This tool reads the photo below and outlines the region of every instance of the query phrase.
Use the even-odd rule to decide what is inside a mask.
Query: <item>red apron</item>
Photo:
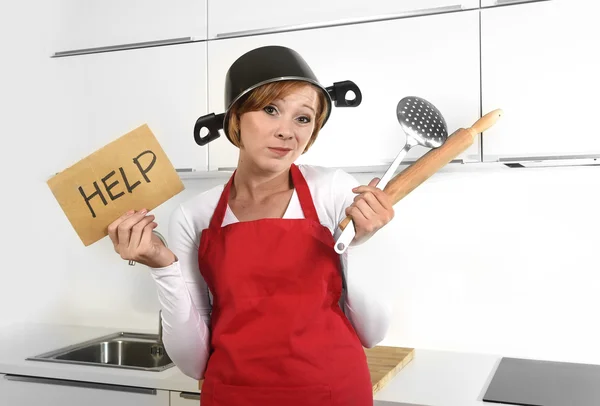
[[[208,228],[202,232],[199,250],[199,268],[213,296],[211,324],[211,354],[208,361],[201,393],[201,406],[373,406],[372,386],[365,353],[357,335],[338,304],[342,290],[340,260],[334,249],[334,240],[330,231],[320,224],[307,183],[296,165],[291,165],[291,174],[305,219],[278,219],[272,218],[236,223],[222,227],[234,175],[226,184]]]

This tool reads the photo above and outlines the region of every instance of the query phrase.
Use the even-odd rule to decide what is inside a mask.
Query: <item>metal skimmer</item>
[[[410,149],[417,145],[419,145],[430,148],[437,148],[444,144],[448,137],[448,132],[446,122],[439,110],[432,104],[426,100],[415,96],[411,96],[401,99],[397,106],[396,112],[399,123],[406,135],[406,143],[385,173],[376,186],[380,189],[384,189],[387,184],[392,178],[399,165]],[[335,249],[338,254],[342,254],[353,239],[355,234],[354,224],[351,220],[338,239],[335,245]]]

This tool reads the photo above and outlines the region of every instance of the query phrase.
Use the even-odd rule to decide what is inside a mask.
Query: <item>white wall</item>
[[[373,268],[374,278],[393,299],[395,310],[394,322],[385,344],[495,353],[517,356],[600,363],[600,327],[597,322],[600,305],[600,262],[597,251],[600,241],[600,167],[504,169],[479,166],[472,170],[461,167],[454,172],[438,173],[396,205],[396,218],[367,246],[363,246],[357,261],[361,266]]]
[[[596,320],[600,302],[600,265],[594,250],[600,243],[600,167],[513,169],[489,165],[451,167],[437,174],[396,206],[396,219],[353,256],[354,266],[368,269],[379,288],[393,300],[395,313],[390,333],[382,344],[498,353],[508,355],[600,363],[600,329]],[[2,44],[1,104],[4,147],[0,149],[0,181],[3,187],[1,212],[4,228],[0,293],[0,327],[15,321],[36,321],[111,326],[129,329],[156,327],[157,302],[153,282],[143,266],[130,267],[115,254],[107,238],[85,249],[45,184],[58,163],[71,159],[60,139],[61,130],[78,118],[69,116],[68,105],[74,101],[61,99],[59,75],[51,58],[54,24],[58,11],[45,2],[13,2],[8,13],[1,13]],[[155,211],[163,232],[169,212],[179,201],[225,180],[185,180],[187,190]],[[359,179],[366,183],[372,175],[361,175]]]
[[[59,147],[49,148],[60,127],[54,119],[55,101],[60,96],[53,82],[54,74],[50,59],[52,36],[50,22],[55,21],[56,11],[43,1],[24,1],[3,5],[0,15],[0,48],[2,52],[0,74],[0,94],[1,124],[3,145],[0,149],[0,182],[2,186],[2,199],[0,204],[3,228],[2,251],[2,282],[0,286],[0,323],[5,324],[13,320],[41,317],[52,312],[55,305],[60,302],[66,289],[64,274],[67,253],[60,244],[61,238],[57,238],[52,226],[60,221],[56,216],[48,216],[49,198],[44,190],[43,177],[49,175],[41,168],[52,162],[52,151]]]

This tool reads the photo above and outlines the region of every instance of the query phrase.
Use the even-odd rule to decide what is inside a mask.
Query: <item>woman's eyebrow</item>
[[[285,105],[286,104],[285,100],[284,100],[280,98],[276,99],[273,99],[272,103],[275,104],[280,103]],[[314,113],[312,114],[316,114],[316,113],[315,109],[311,106],[307,104],[302,104],[302,107],[305,107],[309,109]]]
[[[310,106],[306,104],[303,104],[303,106],[309,108],[311,111],[312,109],[312,112],[316,114],[316,113],[313,107]]]

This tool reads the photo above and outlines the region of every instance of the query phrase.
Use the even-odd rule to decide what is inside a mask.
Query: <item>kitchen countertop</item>
[[[375,395],[374,400],[397,402],[427,406],[492,406],[500,404],[481,401],[502,357],[501,355],[470,353],[434,350],[416,349],[413,359],[384,387]]]
[[[78,365],[26,360],[25,358],[120,331],[113,328],[74,326],[43,324],[15,324],[0,329],[0,374],[15,374],[151,388],[174,391],[199,392],[197,381],[185,375],[175,366],[160,372],[131,370],[98,366]],[[401,369],[395,377],[375,394],[375,406],[491,406],[495,404],[480,401],[501,358],[500,355],[465,353],[421,349],[417,348],[411,361]],[[155,331],[136,330],[130,332],[157,334]]]
[[[25,358],[61,348],[67,346],[121,331],[120,329],[110,328],[41,324],[15,324],[0,329],[0,374],[15,374],[121,385],[198,393],[197,381],[185,375],[175,365],[163,371],[146,371],[97,366],[79,365],[29,360]],[[128,332],[157,334],[157,330],[151,331],[136,329]]]

